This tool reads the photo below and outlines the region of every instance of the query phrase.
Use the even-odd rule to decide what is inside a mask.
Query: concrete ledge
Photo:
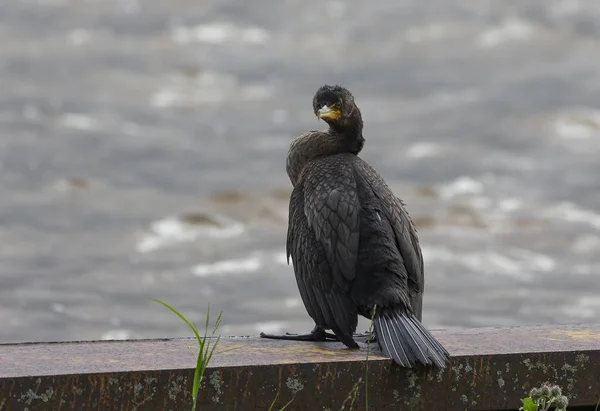
[[[593,410],[600,397],[600,325],[576,325],[572,326],[495,328],[433,332],[452,354],[452,365],[444,371],[425,369],[408,370],[398,367],[379,355],[375,345],[369,361],[369,388],[370,410],[496,410],[519,409],[521,397],[532,387],[546,381],[559,384],[570,399],[570,406],[587,406]],[[0,346],[0,410],[126,410],[186,410],[192,405],[190,396],[195,360],[188,347],[196,347],[193,339],[6,344]],[[366,346],[359,351],[345,349],[340,343],[306,343],[269,340],[252,337],[230,337],[222,339],[205,378],[198,407],[201,411],[224,410],[241,411],[266,410],[278,393],[277,409],[293,398],[293,403],[286,410],[339,410],[360,378],[364,381],[366,368]],[[360,384],[355,410],[364,410],[364,384]]]

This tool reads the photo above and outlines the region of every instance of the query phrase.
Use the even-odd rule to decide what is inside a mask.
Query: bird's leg
[[[339,341],[338,337],[331,333],[326,332],[324,329],[316,325],[313,330],[308,334],[293,334],[287,333],[283,335],[276,335],[261,333],[260,336],[262,338],[277,339],[299,341]]]
[[[369,344],[370,343],[374,343],[377,341],[377,337],[375,331],[373,329],[371,333],[367,332],[363,333],[357,333],[353,334],[353,338],[367,338],[365,342],[365,343]]]

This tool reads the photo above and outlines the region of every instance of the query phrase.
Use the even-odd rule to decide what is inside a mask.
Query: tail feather
[[[377,338],[380,348],[385,355],[390,357],[397,363],[401,365],[410,363],[409,358],[402,344],[395,344],[394,341],[399,341],[400,339],[396,329],[392,326],[390,326],[390,322],[386,321],[377,321],[380,319],[375,317],[374,321]]]
[[[426,365],[434,364],[438,367],[445,368],[449,358],[449,354],[446,350],[413,315],[408,315],[398,312],[394,313],[387,313],[375,318],[374,323],[378,343],[384,355],[391,357],[398,365],[405,367],[412,367],[419,363]]]

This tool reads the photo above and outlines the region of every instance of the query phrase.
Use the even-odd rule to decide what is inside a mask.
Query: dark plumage
[[[308,132],[296,138],[291,144],[287,159],[286,170],[294,187],[290,201],[287,246],[288,261],[291,256],[299,290],[306,309],[316,324],[315,329],[308,335],[261,336],[300,340],[324,340],[332,336],[324,331],[330,328],[337,338],[350,348],[359,348],[353,337],[359,314],[370,319],[376,304],[374,324],[377,340],[382,351],[401,366],[410,367],[418,363],[429,364],[445,367],[449,354],[421,324],[422,298],[424,285],[422,256],[415,228],[401,200],[394,195],[382,178],[371,166],[357,156],[364,144],[362,117],[351,93],[340,86],[323,86],[317,92],[313,100],[314,113],[329,124],[329,130]]]

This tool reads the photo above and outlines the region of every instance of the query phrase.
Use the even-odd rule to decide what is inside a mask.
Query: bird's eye
[[[332,104],[331,105],[330,107],[334,109],[338,109],[340,108],[340,104],[341,103],[337,102]]]

